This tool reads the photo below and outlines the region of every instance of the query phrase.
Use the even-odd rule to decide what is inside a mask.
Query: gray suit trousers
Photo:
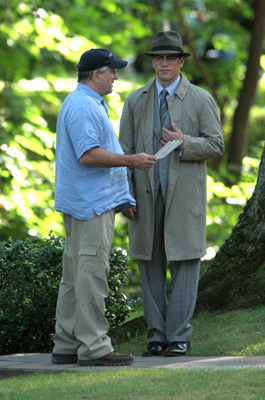
[[[192,334],[192,327],[189,322],[193,314],[196,303],[199,278],[200,264],[200,259],[185,260],[179,261],[170,261],[170,268],[173,289],[169,301],[167,299],[165,287],[167,271],[167,263],[164,245],[164,219],[165,207],[160,187],[155,206],[155,230],[152,257],[151,261],[137,260],[140,273],[141,285],[143,302],[145,317],[148,328],[148,342],[157,341],[165,343],[174,342],[183,342],[190,341]]]

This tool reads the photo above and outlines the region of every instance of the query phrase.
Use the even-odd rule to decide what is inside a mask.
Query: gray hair
[[[86,82],[91,80],[94,71],[98,71],[102,74],[106,71],[108,67],[107,66],[103,66],[103,67],[90,71],[78,71],[78,82]]]

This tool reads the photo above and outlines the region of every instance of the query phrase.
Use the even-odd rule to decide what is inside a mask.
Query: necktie
[[[160,115],[161,127],[165,126],[164,125],[166,116],[168,112],[168,106],[166,97],[168,94],[167,90],[165,89],[164,88],[161,92],[160,107]]]

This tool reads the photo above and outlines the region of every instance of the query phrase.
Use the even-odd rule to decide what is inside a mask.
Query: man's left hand
[[[184,145],[183,144],[184,137],[182,131],[173,123],[172,122],[172,127],[173,131],[169,131],[169,130],[163,127],[162,130],[162,135],[161,142],[164,146],[168,141],[179,140],[182,142],[181,145],[178,146],[178,148],[180,148]]]

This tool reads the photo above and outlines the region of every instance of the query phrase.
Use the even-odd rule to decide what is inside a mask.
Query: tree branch
[[[193,56],[194,62],[197,67],[199,70],[204,80],[209,87],[220,109],[221,118],[222,124],[224,121],[225,117],[224,104],[217,92],[216,86],[207,72],[203,64],[200,59],[196,54],[196,51],[193,45],[193,42],[191,36],[190,31],[185,21],[184,16],[181,9],[180,0],[174,0],[176,12],[179,18],[180,23],[184,32],[185,40]]]

